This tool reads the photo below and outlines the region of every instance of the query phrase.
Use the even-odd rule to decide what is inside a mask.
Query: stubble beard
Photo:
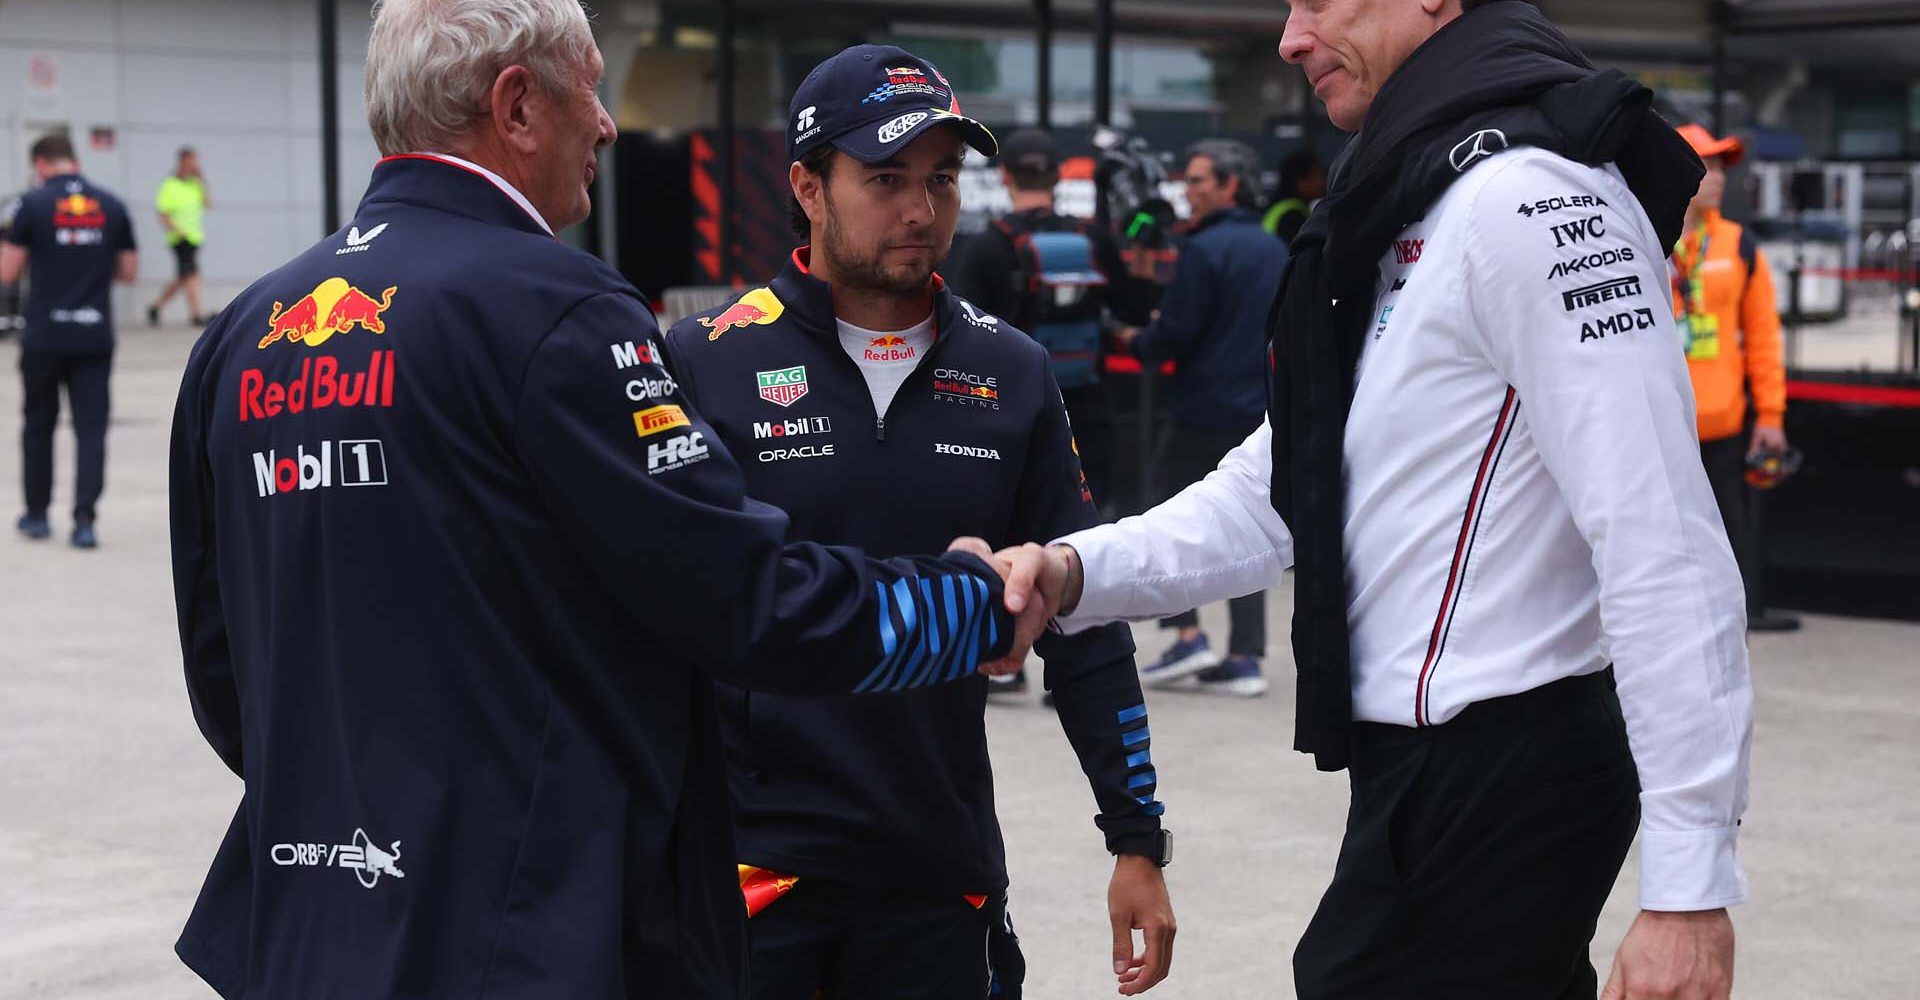
[[[882,262],[878,251],[856,244],[843,229],[829,197],[827,203],[824,248],[837,283],[846,289],[895,296],[915,295],[924,291],[933,272],[944,259],[946,248],[937,248],[924,265],[904,265],[890,266]]]

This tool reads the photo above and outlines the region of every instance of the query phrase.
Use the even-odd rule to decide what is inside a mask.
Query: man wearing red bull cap
[[[378,5],[367,51],[366,106],[383,158],[350,225],[259,280],[220,314],[191,354],[175,414],[171,511],[176,591],[192,708],[206,738],[246,785],[177,951],[223,997],[742,998],[746,988],[745,938],[712,676],[760,691],[825,694],[874,688],[874,669],[911,650],[925,687],[1022,655],[1045,620],[1020,583],[970,555],[870,559],[851,549],[792,543],[783,513],[746,497],[740,467],[661,362],[660,335],[642,298],[613,269],[553,237],[586,217],[597,155],[615,129],[596,96],[602,63],[578,0],[388,0]],[[1028,609],[1016,623],[1001,601]]]
[[[962,113],[934,64],[893,46],[855,46],[814,68],[792,98],[788,133],[794,229],[810,239],[771,282],[722,309],[678,322],[667,336],[674,376],[745,470],[749,493],[788,510],[798,537],[886,553],[915,551],[966,535],[1001,545],[1097,524],[1047,350],[1008,323],[952,293],[934,270],[948,254],[960,205],[957,180],[966,146],[992,156],[994,137]],[[984,723],[985,681],[920,690],[931,673],[922,650],[884,661],[865,686],[900,692],[894,699],[806,699],[722,687],[719,701],[737,814],[743,889],[748,893],[754,1000],[863,1000],[906,996],[958,1000],[1019,997],[1023,968],[1007,914],[1005,852],[994,807]],[[1122,995],[1142,994],[1166,976],[1175,926],[1160,868],[1169,858],[1146,711],[1124,625],[1039,643],[1062,726],[1090,780],[1106,845],[1116,857],[1109,895],[1114,971]]]

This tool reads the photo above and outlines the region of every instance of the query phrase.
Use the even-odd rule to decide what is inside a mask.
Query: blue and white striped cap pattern
[[[1164,804],[1155,798],[1157,787],[1157,774],[1150,757],[1151,734],[1147,718],[1147,706],[1142,703],[1117,712],[1117,722],[1122,726],[1121,741],[1125,752],[1128,771],[1127,787],[1129,792],[1143,808],[1143,814],[1151,816],[1162,816],[1165,811]]]
[[[873,671],[853,690],[857,693],[904,691],[960,679],[976,670],[984,652],[997,644],[998,634],[987,584],[974,576],[954,574],[928,577],[904,577],[890,582],[876,581],[877,619],[883,657]]]

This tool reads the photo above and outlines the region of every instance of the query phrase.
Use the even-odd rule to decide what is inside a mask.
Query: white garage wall
[[[33,182],[25,150],[49,123],[65,123],[74,136],[86,175],[122,196],[135,216],[143,280],[117,301],[121,323],[132,322],[174,271],[154,209],[154,193],[182,144],[199,150],[213,200],[201,262],[212,308],[322,235],[317,6],[312,0],[0,0],[0,194],[11,195]],[[350,217],[378,154],[365,124],[361,91],[371,0],[339,0],[337,78],[341,136],[341,218]],[[36,86],[29,73],[36,58],[54,68],[53,87]],[[109,152],[91,148],[92,129],[113,128],[117,145]]]

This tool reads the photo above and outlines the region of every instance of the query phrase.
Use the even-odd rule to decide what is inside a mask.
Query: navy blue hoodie
[[[172,452],[172,524],[176,589],[190,695],[203,734],[246,785],[177,952],[225,997],[735,998],[744,994],[744,929],[711,675],[790,694],[851,692],[894,643],[939,644],[930,668],[943,679],[969,675],[980,659],[1003,655],[1012,631],[990,570],[969,556],[871,561],[855,550],[786,543],[787,517],[744,496],[741,470],[662,367],[657,326],[636,292],[605,264],[556,240],[487,177],[430,157],[382,160],[351,226],[261,279],[223,311],[193,350],[177,406]]]
[[[888,554],[938,549],[957,535],[980,536],[994,546],[1049,540],[1100,521],[1079,469],[1067,416],[1044,349],[1020,331],[948,291],[936,276],[935,340],[882,414],[876,413],[867,382],[839,340],[831,287],[808,272],[804,247],[771,282],[724,308],[677,322],[668,335],[669,360],[680,383],[743,466],[751,494],[788,510],[796,537]],[[884,699],[821,699],[752,692],[722,684],[720,704],[732,777],[742,861],[787,874],[896,890],[991,894],[1008,885],[984,726],[985,679],[934,688],[917,683],[910,662],[872,682],[902,693]],[[1151,855],[1162,812],[1130,630],[1117,624],[1070,637],[1050,634],[1037,643],[1065,730],[1092,785],[1098,824],[1113,851]]]
[[[1266,413],[1266,329],[1268,314],[1288,256],[1287,247],[1263,229],[1258,214],[1243,208],[1222,209],[1198,221],[1181,247],[1175,273],[1160,304],[1160,316],[1134,339],[1129,348],[1143,362],[1155,365],[1168,360],[1176,362],[1168,414],[1174,422],[1194,428],[1251,433]]]

